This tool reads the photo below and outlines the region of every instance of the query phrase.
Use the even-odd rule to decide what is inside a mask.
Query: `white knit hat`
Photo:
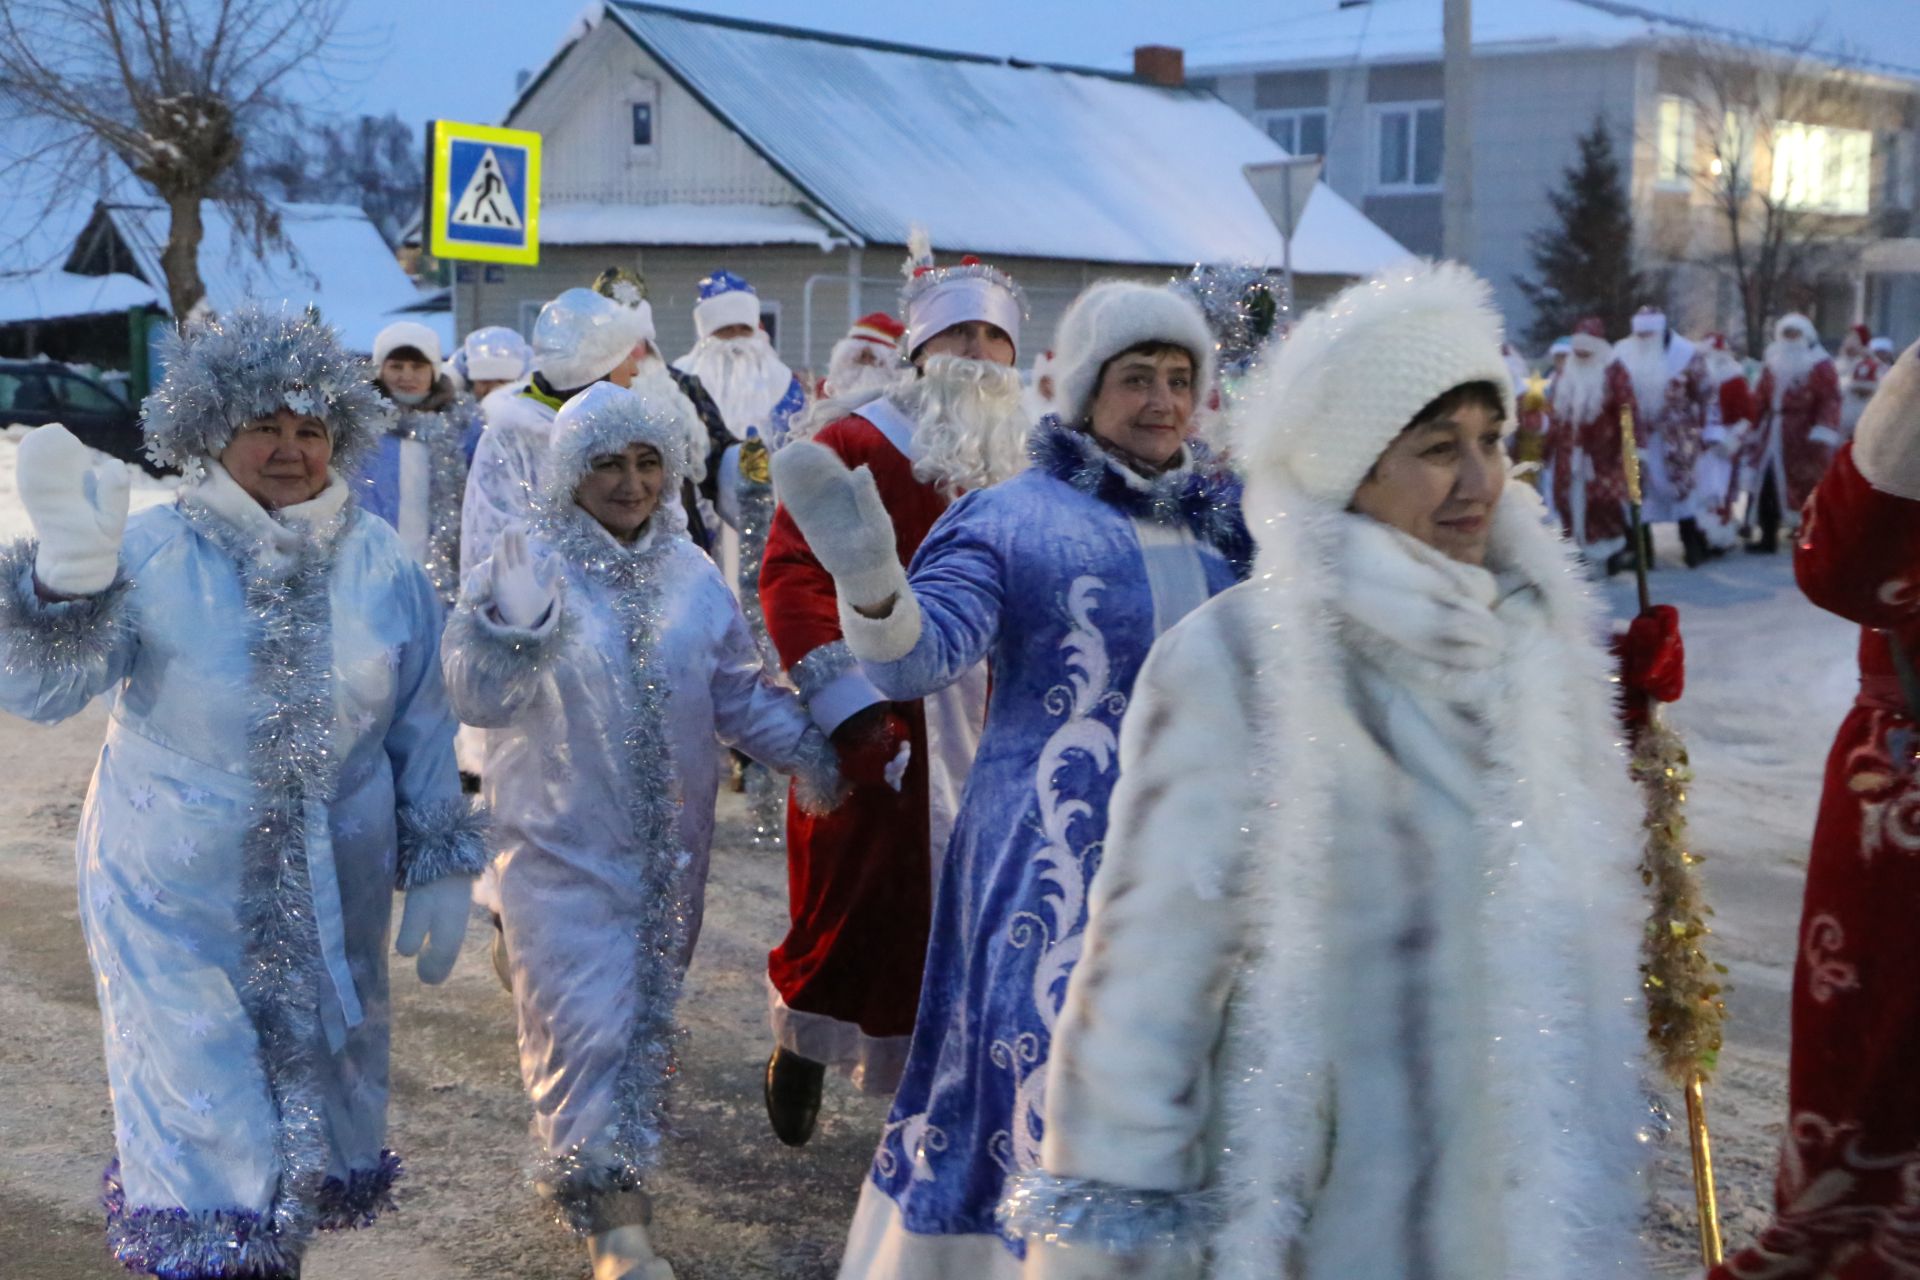
[[[1052,370],[1057,410],[1063,422],[1077,424],[1086,418],[1102,366],[1133,346],[1149,342],[1167,342],[1186,349],[1194,361],[1194,404],[1205,404],[1214,370],[1214,339],[1198,306],[1184,293],[1131,281],[1109,280],[1095,283],[1075,298],[1056,329]]]
[[[534,365],[554,390],[578,390],[604,377],[625,361],[645,335],[643,319],[633,307],[612,300],[592,290],[578,287],[565,290],[541,309],[533,332]]]
[[[434,369],[437,375],[442,358],[439,336],[426,325],[410,321],[400,321],[387,325],[375,336],[372,352],[373,362],[377,369],[394,351],[406,348],[417,350]]]
[[[1503,328],[1486,283],[1464,265],[1414,260],[1351,287],[1308,315],[1269,352],[1234,409],[1233,448],[1251,477],[1280,474],[1311,498],[1345,507],[1383,452],[1422,408],[1453,388],[1477,381],[1493,385],[1510,425],[1516,421],[1513,389],[1501,351]]]

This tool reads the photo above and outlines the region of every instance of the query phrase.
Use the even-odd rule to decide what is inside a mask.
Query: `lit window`
[[[1327,142],[1328,118],[1326,110],[1310,109],[1306,110],[1265,112],[1260,117],[1269,136],[1293,157],[1316,157],[1325,155]]]
[[[1656,181],[1663,186],[1686,186],[1690,180],[1693,170],[1693,155],[1695,143],[1694,111],[1692,104],[1678,97],[1664,96],[1659,100],[1656,146]]]
[[[1374,117],[1375,189],[1385,191],[1431,191],[1439,189],[1442,177],[1444,132],[1443,113],[1439,103],[1376,108]]]
[[[1773,141],[1771,191],[1772,198],[1790,208],[1814,212],[1857,215],[1868,213],[1870,205],[1872,139],[1871,132],[1783,121],[1776,123]]]

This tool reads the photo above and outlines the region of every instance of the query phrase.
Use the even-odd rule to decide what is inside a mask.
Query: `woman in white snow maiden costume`
[[[1486,285],[1463,267],[1414,263],[1352,288],[1306,319],[1254,377],[1235,436],[1258,553],[1252,577],[1165,635],[1142,672],[1121,740],[1121,770],[1082,956],[1055,1039],[1041,1168],[1014,1183],[1006,1219],[1029,1237],[1028,1280],[1117,1276],[1227,1280],[1541,1280],[1648,1275],[1636,1236],[1642,1203],[1637,838],[1641,808],[1627,778],[1598,613],[1570,548],[1546,525],[1534,491],[1506,480],[1500,437],[1515,408]]]
[[[533,533],[509,526],[489,559],[472,569],[446,636],[445,671],[461,719],[488,729],[484,789],[495,815],[504,934],[519,1022],[520,1061],[544,1158],[536,1185],[571,1227],[587,1236],[596,1280],[669,1280],[672,1270],[652,1252],[644,1176],[658,1162],[668,1082],[675,1069],[676,1007],[681,979],[699,933],[723,742],[801,780],[800,794],[830,808],[840,784],[831,748],[791,691],[769,680],[738,604],[712,561],[687,538],[683,507],[672,499],[693,464],[691,407],[666,384],[597,384],[560,409],[542,466]]]
[[[386,525],[358,512],[344,478],[367,450],[380,412],[362,368],[315,317],[245,310],[170,342],[165,380],[144,406],[148,453],[187,476],[177,502],[128,520],[126,481],[55,425],[35,431],[19,448],[19,489],[38,538],[9,547],[0,570],[0,706],[39,722],[58,722],[108,694],[109,731],[82,814],[78,846],[80,913],[98,983],[119,1158],[107,1174],[108,1243],[128,1269],[170,1279],[294,1276],[314,1230],[366,1225],[389,1201],[399,1162],[385,1147],[389,1020],[386,950],[394,888],[406,891],[399,946],[429,983],[448,976],[466,926],[471,880],[484,864],[483,831],[461,795],[437,650],[441,615],[431,584]]]
[[[888,699],[921,699],[989,658],[993,685],[984,732],[937,879],[925,978],[905,1072],[856,1213],[841,1274],[850,1280],[983,1280],[1019,1274],[1021,1243],[995,1226],[1003,1179],[1038,1159],[1050,1037],[1081,942],[1086,888],[1099,863],[1119,727],[1139,667],[1158,634],[1241,576],[1250,546],[1238,513],[1238,485],[1199,456],[1187,439],[1211,381],[1213,341],[1195,304],[1170,290],[1112,281],[1089,288],[1062,319],[1055,347],[1058,417],[1035,432],[1030,470],[959,500],[936,523],[904,574],[871,477],[811,443],[790,444],[774,459],[778,492],[820,561],[834,576],[844,637],[871,681]]]

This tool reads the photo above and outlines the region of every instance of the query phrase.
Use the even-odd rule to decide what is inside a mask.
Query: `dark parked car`
[[[142,439],[137,410],[101,381],[55,361],[0,360],[0,426],[17,423],[32,426],[61,422],[83,443],[126,461],[137,463],[158,474],[142,452]]]

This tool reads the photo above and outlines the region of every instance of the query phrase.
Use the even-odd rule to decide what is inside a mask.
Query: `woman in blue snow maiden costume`
[[[841,1280],[1016,1280],[1024,1246],[997,1229],[993,1211],[1007,1176],[1037,1163],[1050,1037],[1080,945],[1088,884],[1098,867],[1120,723],[1135,676],[1156,636],[1244,574],[1250,545],[1238,512],[1238,486],[1187,440],[1212,378],[1213,341],[1195,304],[1165,288],[1109,281],[1086,290],[1061,321],[1055,348],[1059,414],[1036,429],[1029,471],[963,498],[942,515],[904,574],[870,477],[807,443],[791,444],[774,460],[779,495],[836,582],[845,637],[869,678],[889,699],[923,698],[988,658],[994,683],[985,728],[936,890],[931,947],[907,1066],[850,1231]]]
[[[77,852],[80,915],[98,987],[118,1154],[107,1174],[108,1243],[129,1270],[170,1280],[296,1276],[313,1231],[366,1225],[389,1203],[400,1161],[385,1148],[389,1015],[386,950],[394,889],[406,893],[398,944],[428,983],[449,975],[465,928],[471,880],[484,863],[483,831],[461,794],[438,655],[440,613],[433,587],[388,526],[357,511],[346,477],[368,449],[381,410],[360,366],[316,316],[244,310],[173,341],[164,382],[144,406],[148,453],[186,475],[177,503],[128,519],[126,474],[53,425],[32,433],[18,452],[19,491],[37,536],[0,551],[0,708],[45,724],[63,720],[106,694],[109,729],[82,813]]]

